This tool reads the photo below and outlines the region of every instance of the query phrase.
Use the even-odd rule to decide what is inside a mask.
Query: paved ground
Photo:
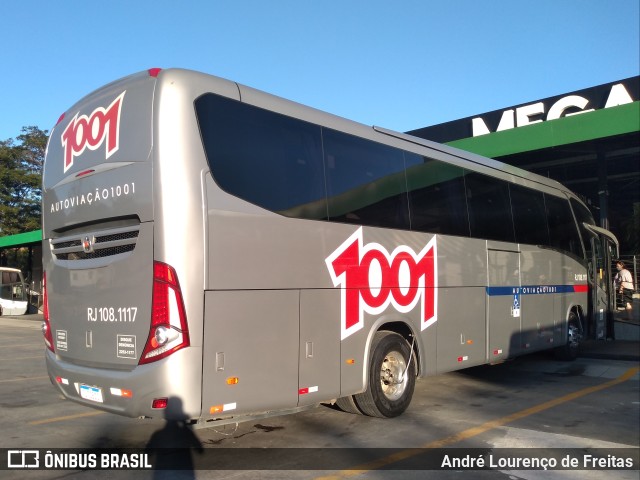
[[[573,362],[559,362],[546,353],[534,354],[495,366],[484,366],[419,380],[410,409],[397,419],[379,419],[349,414],[324,406],[293,415],[198,430],[159,418],[151,420],[130,419],[94,410],[62,399],[49,382],[43,363],[43,347],[39,317],[6,318],[0,318],[0,420],[3,434],[0,438],[0,453],[14,449],[48,449],[127,448],[164,447],[162,454],[152,456],[153,466],[176,460],[187,470],[175,471],[63,471],[0,471],[0,477],[14,479],[132,479],[179,478],[252,480],[256,478],[277,479],[331,479],[362,478],[402,480],[424,478],[459,479],[463,468],[425,471],[421,457],[453,450],[452,459],[470,451],[471,456],[509,452],[514,448],[532,455],[581,455],[598,447],[613,455],[637,455],[640,444],[640,378],[637,354],[638,342],[596,342],[585,347],[585,355]],[[469,478],[507,480],[553,478],[561,480],[638,479],[638,471],[616,470],[567,470],[550,472],[501,467],[488,471],[479,470],[464,472]]]

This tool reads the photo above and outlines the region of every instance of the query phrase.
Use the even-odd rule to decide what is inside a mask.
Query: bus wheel
[[[580,328],[578,316],[575,312],[570,312],[567,324],[567,339],[565,344],[555,350],[555,355],[559,360],[572,361],[578,357],[579,346],[582,339],[582,334]]]
[[[394,417],[400,415],[409,406],[415,386],[416,372],[415,362],[411,359],[411,351],[410,347],[404,338],[398,334],[386,331],[380,331],[375,334],[372,344],[368,377],[368,389],[363,393],[354,395],[357,406],[364,414],[376,417]]]
[[[343,412],[355,414],[362,414],[362,413],[357,406],[353,396],[348,396],[344,397],[336,399],[336,404]]]

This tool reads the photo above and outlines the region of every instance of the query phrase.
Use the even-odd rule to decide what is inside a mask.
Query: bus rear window
[[[327,217],[320,127],[282,115],[213,94],[205,94],[196,100],[195,107],[208,162],[215,180],[223,190],[242,199],[272,211],[300,218],[318,219]]]

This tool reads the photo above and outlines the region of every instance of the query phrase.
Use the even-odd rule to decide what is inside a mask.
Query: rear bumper
[[[202,352],[200,347],[189,347],[176,352],[170,356],[155,363],[138,366],[129,371],[104,369],[78,365],[59,359],[52,351],[46,350],[46,362],[48,374],[52,382],[65,398],[90,407],[129,417],[158,417],[177,420],[195,419],[201,416],[201,372]],[[81,385],[98,388],[103,402],[82,398],[80,391]],[[157,398],[168,398],[169,402],[166,409],[152,409],[152,401]],[[124,389],[132,393],[131,397],[121,396]]]

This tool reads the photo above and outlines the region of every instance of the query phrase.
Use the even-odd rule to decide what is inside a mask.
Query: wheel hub
[[[397,400],[402,396],[406,388],[408,380],[406,375],[407,367],[404,357],[400,352],[393,351],[386,356],[381,366],[380,377],[382,391],[386,398],[390,400]]]

